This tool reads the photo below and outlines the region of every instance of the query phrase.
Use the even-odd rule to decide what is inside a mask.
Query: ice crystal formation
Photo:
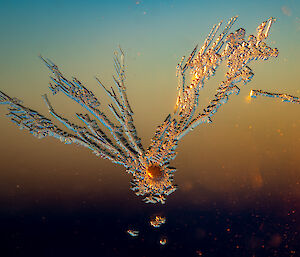
[[[159,228],[162,224],[165,224],[166,220],[166,218],[162,216],[158,215],[156,216],[150,220],[150,225],[155,228]]]
[[[128,229],[127,232],[130,236],[135,237],[137,237],[139,235],[139,231],[130,229]]]
[[[214,26],[200,49],[196,46],[187,59],[183,57],[177,67],[178,89],[178,95],[174,112],[168,116],[162,124],[158,127],[149,147],[145,149],[142,145],[133,122],[133,113],[126,93],[124,55],[121,49],[114,56],[115,73],[114,77],[115,87],[107,88],[98,78],[97,81],[107,94],[112,102],[108,107],[118,122],[114,122],[105,115],[100,102],[93,93],[89,90],[77,79],[68,80],[54,63],[47,59],[41,58],[52,73],[50,87],[53,94],[63,93],[86,109],[88,114],[79,113],[75,115],[85,124],[79,126],[69,121],[55,111],[46,95],[43,96],[50,113],[70,131],[65,131],[58,127],[49,119],[35,111],[23,106],[20,100],[10,97],[4,93],[0,92],[0,103],[8,105],[9,112],[7,116],[21,128],[25,129],[38,138],[52,136],[67,144],[75,143],[91,149],[98,156],[124,166],[132,176],[131,189],[138,195],[142,195],[146,203],[164,203],[167,196],[176,190],[173,180],[174,169],[169,165],[176,155],[175,151],[180,139],[199,125],[203,123],[210,123],[212,118],[221,106],[226,103],[233,94],[238,94],[240,90],[237,84],[246,84],[252,80],[253,72],[248,65],[252,60],[266,60],[270,57],[277,57],[278,49],[269,47],[265,42],[275,18],[271,18],[265,21],[258,26],[256,35],[245,36],[245,30],[241,28],[232,33],[228,33],[238,17],[233,17],[229,21],[222,32],[218,33],[222,22]],[[202,111],[197,111],[200,90],[204,87],[205,82],[213,76],[219,66],[224,61],[228,69],[214,96],[206,108]],[[104,126],[108,129],[110,136],[102,130]]]
[[[260,90],[251,90],[250,95],[250,97],[255,98],[258,96],[263,96],[268,97],[275,98],[279,99],[284,102],[295,103],[300,104],[300,98],[290,95],[283,93],[285,94],[279,93],[272,93]]]
[[[161,245],[163,246],[167,244],[167,237],[163,236],[160,238],[159,244],[160,242],[160,246]]]

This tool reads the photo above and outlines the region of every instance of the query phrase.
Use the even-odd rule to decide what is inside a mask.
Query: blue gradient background
[[[39,140],[19,130],[4,117],[6,111],[4,107],[0,107],[0,170],[0,223],[6,242],[0,251],[8,251],[11,256],[64,256],[70,254],[77,256],[183,256],[196,256],[199,249],[208,256],[250,256],[290,256],[292,251],[297,250],[299,239],[295,233],[300,227],[300,187],[300,129],[299,106],[261,98],[246,102],[250,89],[260,89],[300,96],[300,75],[299,70],[300,48],[300,1],[161,1],[0,1],[0,89],[9,95],[22,99],[25,105],[50,117],[40,96],[48,91],[49,73],[38,57],[39,54],[49,58],[59,66],[67,77],[75,76],[87,85],[105,105],[108,101],[94,79],[95,74],[107,85],[112,84],[113,63],[112,58],[113,52],[120,43],[126,55],[128,96],[135,113],[135,124],[144,145],[148,146],[156,128],[173,109],[176,98],[176,85],[175,68],[182,55],[188,55],[197,43],[200,47],[213,25],[221,20],[226,21],[235,14],[239,16],[233,30],[244,27],[248,35],[254,33],[260,23],[270,17],[276,17],[277,21],[272,27],[268,43],[272,47],[277,47],[280,53],[278,58],[249,64],[255,75],[252,81],[215,115],[213,123],[198,128],[183,139],[179,144],[177,157],[172,164],[177,168],[175,179],[180,189],[170,196],[166,205],[146,205],[129,190],[130,177],[124,172],[124,168],[98,158],[85,149],[61,144],[51,138]],[[77,122],[73,114],[83,110],[61,95],[49,96],[57,111],[73,121]],[[221,67],[214,78],[207,83],[200,100],[204,107],[212,97],[218,83],[222,80],[225,69]],[[155,213],[161,213],[167,216],[167,226],[158,232],[150,229],[147,224],[149,217]],[[140,228],[142,236],[134,241],[124,233],[131,226]],[[170,241],[164,249],[158,245],[159,235],[169,236]],[[236,229],[236,233],[226,232],[229,225]],[[282,224],[287,224],[294,229],[288,229]],[[262,222],[257,222],[257,212]],[[235,234],[240,235],[238,243]]]

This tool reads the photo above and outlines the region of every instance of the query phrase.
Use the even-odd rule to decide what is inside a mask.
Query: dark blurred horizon
[[[0,211],[1,241],[0,253],[10,256],[98,256],[104,257],[115,256],[150,256],[229,256],[298,256],[299,250],[299,201],[290,200],[289,205],[293,209],[287,208],[286,201],[269,204],[268,199],[264,200],[242,209],[222,208],[222,202],[214,202],[202,209],[196,204],[176,205],[174,201],[164,206],[152,206],[143,204],[135,200],[129,200],[125,203],[117,200],[109,205],[93,204],[89,201],[82,202],[73,209],[66,207],[42,206],[42,203],[37,203],[30,208],[23,208],[22,213],[18,210],[11,210],[7,212]],[[157,230],[149,225],[150,216],[155,214],[161,214],[167,216],[167,223]],[[125,232],[129,229],[134,229],[140,232],[139,236],[135,238],[130,236]],[[167,243],[164,247],[158,243],[162,236],[167,236]]]

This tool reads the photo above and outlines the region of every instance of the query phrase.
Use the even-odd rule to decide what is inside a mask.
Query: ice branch
[[[192,72],[193,76],[190,88],[199,83],[203,86],[204,80],[213,74],[222,61],[226,60],[226,64],[229,69],[225,76],[226,80],[222,82],[216,93],[215,97],[204,111],[191,121],[198,103],[193,106],[193,112],[189,111],[187,114],[189,123],[182,126],[181,130],[178,134],[178,139],[180,139],[190,131],[200,124],[211,122],[211,117],[217,112],[218,108],[227,102],[232,93],[238,94],[240,89],[235,85],[242,81],[245,85],[252,79],[253,75],[252,70],[247,65],[253,60],[261,59],[262,60],[266,60],[270,57],[277,57],[279,51],[275,48],[273,49],[269,47],[262,41],[267,38],[271,26],[275,19],[271,18],[267,21],[263,22],[257,29],[257,37],[250,35],[248,40],[244,40],[245,34],[245,29],[239,29],[234,33],[229,34],[224,41],[224,39],[226,34],[236,19],[236,16],[229,21],[228,25],[208,51],[210,58],[212,61],[208,64],[203,65],[203,57],[194,62],[194,67],[192,67]],[[226,44],[226,45],[223,51],[219,54],[213,55],[217,48],[218,53],[222,47],[219,46]],[[194,94],[198,97],[198,91]],[[188,97],[186,101],[190,101]],[[205,43],[205,49],[207,48]]]
[[[250,95],[251,98],[256,98],[258,96],[262,96],[267,97],[280,99],[283,102],[295,103],[300,104],[300,98],[291,95],[278,93],[270,93],[265,91],[259,90],[251,90]]]
[[[75,78],[71,81],[67,80],[62,74],[56,65],[49,60],[45,60],[42,56],[41,58],[45,63],[47,67],[51,70],[55,77],[51,77],[54,84],[50,84],[50,88],[54,94],[61,91],[70,98],[82,106],[107,128],[119,147],[125,152],[128,157],[132,159],[132,161],[137,161],[138,157],[138,153],[132,148],[126,139],[123,135],[122,127],[116,125],[111,121],[107,117],[103,112],[99,110],[100,103],[93,93],[86,88],[80,81]],[[112,146],[116,149],[118,148],[115,145]]]
[[[119,93],[119,99],[112,87],[110,92],[103,84],[100,80],[96,78],[98,82],[104,89],[107,94],[112,100],[119,110],[120,114],[118,114],[114,106],[110,103],[109,107],[111,111],[117,119],[121,125],[129,141],[130,146],[137,152],[141,155],[144,151],[140,138],[138,138],[137,134],[136,129],[133,123],[133,112],[129,104],[126,92],[125,79],[125,73],[124,54],[120,47],[120,52],[121,54],[119,59],[118,51],[114,53],[114,65],[116,73],[116,76],[113,76],[114,81]]]
[[[107,155],[101,151],[96,147],[86,140],[81,136],[72,134],[62,130],[52,123],[53,122],[37,112],[26,107],[21,105],[21,101],[15,98],[11,98],[4,93],[0,91],[0,104],[5,104],[10,106],[8,107],[9,113],[6,115],[21,129],[26,129],[32,134],[40,139],[44,137],[49,136],[59,139],[62,143],[69,144],[74,143],[90,148],[95,154],[99,155],[104,158],[112,160],[109,155]],[[56,117],[66,126],[74,131],[81,129],[75,125],[70,123],[65,119],[58,116]],[[49,103],[52,114],[56,115],[53,110]]]
[[[69,129],[74,132],[75,132],[78,137],[84,142],[88,148],[94,150],[94,153],[112,161],[115,163],[122,164],[124,165],[126,162],[126,157],[109,143],[105,138],[100,136],[99,134],[95,133],[96,135],[91,134],[88,132],[86,127],[81,127],[68,121],[67,119],[62,117],[55,112],[53,108],[48,99],[47,95],[42,95],[43,99],[48,107],[50,113],[59,121]],[[78,113],[77,116],[82,120],[83,115]]]

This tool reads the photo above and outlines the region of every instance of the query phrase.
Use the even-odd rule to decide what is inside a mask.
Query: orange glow
[[[254,93],[252,89],[250,92],[249,98],[250,97],[251,98],[252,97]]]
[[[147,171],[147,175],[151,178],[154,179],[158,180],[157,179],[161,178],[162,174],[162,171],[160,167],[155,165],[152,165],[148,167],[146,173]]]
[[[251,182],[252,186],[254,189],[258,189],[262,187],[264,183],[262,175],[258,172],[258,173],[252,175]]]
[[[250,103],[251,101],[251,94],[245,97],[245,99],[246,103]],[[251,90],[251,92],[252,92],[252,91]]]

